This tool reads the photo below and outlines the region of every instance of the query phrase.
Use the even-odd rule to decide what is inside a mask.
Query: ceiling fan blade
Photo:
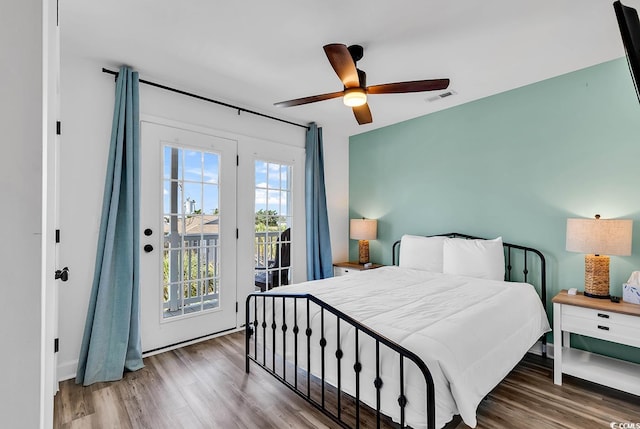
[[[274,103],[275,106],[284,107],[289,107],[301,105],[321,101],[341,97],[344,95],[344,91],[339,91],[330,93],[312,96]]]
[[[334,70],[343,84],[345,88],[351,88],[360,86],[358,74],[354,61],[346,45],[342,44],[328,44],[323,47],[326,55]]]
[[[413,92],[417,92],[439,90],[446,89],[449,85],[449,79],[435,79],[431,80],[424,80],[401,82],[377,85],[367,87],[367,93],[372,94],[408,93]]]
[[[371,112],[367,103],[357,106],[352,108],[354,114],[357,120],[360,125],[366,124],[372,122],[372,116]]]

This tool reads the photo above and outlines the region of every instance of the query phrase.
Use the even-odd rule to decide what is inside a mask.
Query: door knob
[[[148,228],[144,230],[144,235],[147,236],[151,236],[153,232],[152,233],[152,229]]]
[[[68,267],[65,267],[61,270],[56,270],[55,273],[55,277],[54,275],[55,280],[56,280],[60,279],[61,281],[66,282],[68,279],[69,271]]]
[[[153,251],[153,246],[150,244],[146,244],[144,247],[144,251],[148,253],[152,251]]]

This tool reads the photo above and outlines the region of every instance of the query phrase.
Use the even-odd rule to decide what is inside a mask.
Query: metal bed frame
[[[355,363],[350,370],[355,372],[355,427],[359,428],[361,423],[360,376],[362,369],[358,348],[360,336],[366,336],[375,342],[376,379],[371,380],[376,390],[376,424],[379,429],[381,422],[381,391],[383,384],[380,374],[380,345],[384,346],[396,353],[399,364],[399,377],[398,383],[400,394],[397,401],[400,411],[400,427],[405,429],[405,408],[409,400],[405,395],[404,374],[406,361],[413,362],[423,375],[426,388],[427,429],[435,429],[435,387],[430,371],[420,357],[393,341],[381,335],[344,313],[310,294],[276,293],[251,293],[246,300],[245,344],[246,348],[246,373],[250,373],[250,362],[257,364],[298,395],[342,427],[350,427],[342,410],[342,398],[351,396],[343,392],[341,382],[343,351],[339,346],[327,357],[327,341],[325,337],[325,317],[335,317],[337,329],[337,345],[341,342],[340,327],[346,325],[354,328]],[[546,262],[541,252],[532,248],[503,242],[505,253],[505,281],[526,281],[529,277],[529,254],[539,258],[539,275],[541,300],[546,313]],[[320,308],[320,356],[314,356],[320,363],[320,398],[312,394],[311,378],[319,378],[308,372],[311,367],[311,337],[313,332],[310,319],[310,303]],[[337,397],[337,407],[329,407],[326,400],[327,383],[325,377],[325,367],[329,358],[336,361],[337,367],[337,384],[334,393]],[[293,302],[295,325],[291,327],[294,340],[293,348],[294,362],[286,361],[287,351],[286,333],[291,328],[285,323],[286,302]],[[522,280],[513,279],[512,256],[516,252],[522,252]],[[299,366],[298,348],[301,344],[306,346],[306,370]],[[481,238],[456,232],[436,235],[454,238],[477,239]],[[276,302],[282,302],[282,322],[279,327],[276,321]],[[396,241],[392,248],[392,262],[396,265],[400,241]],[[542,335],[542,355],[547,358],[546,335]],[[278,343],[282,345],[281,356],[276,353],[276,337],[280,334]],[[297,320],[306,313],[306,326],[299,326]],[[262,345],[258,343],[257,333],[262,330]],[[267,329],[271,336],[271,348],[267,344]],[[271,314],[267,314],[267,303],[269,299]],[[286,377],[288,365],[290,375]]]

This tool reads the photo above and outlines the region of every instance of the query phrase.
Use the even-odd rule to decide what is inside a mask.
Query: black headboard
[[[524,246],[503,242],[503,246],[505,251],[505,281],[515,281],[530,282],[530,272],[529,267],[532,263],[530,255],[537,255],[537,269],[539,266],[539,277],[536,279],[539,284],[541,300],[546,311],[547,306],[546,283],[546,262],[544,256],[539,250]],[[437,236],[441,236],[453,238],[478,239],[485,239],[456,232],[452,233],[430,235],[429,237]],[[392,265],[399,265],[399,250],[401,241],[399,240],[392,245]]]

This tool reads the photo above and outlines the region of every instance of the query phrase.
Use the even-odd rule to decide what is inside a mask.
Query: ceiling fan
[[[296,106],[335,98],[342,97],[344,104],[352,108],[357,121],[361,125],[372,122],[372,116],[367,101],[367,94],[380,94],[403,93],[429,91],[446,89],[449,84],[449,79],[438,79],[410,81],[366,86],[366,73],[356,67],[356,63],[363,57],[363,47],[359,45],[352,45],[348,47],[343,44],[328,44],[323,47],[329,61],[344,86],[344,90],[335,92],[306,97],[275,103],[276,106],[285,107]]]

